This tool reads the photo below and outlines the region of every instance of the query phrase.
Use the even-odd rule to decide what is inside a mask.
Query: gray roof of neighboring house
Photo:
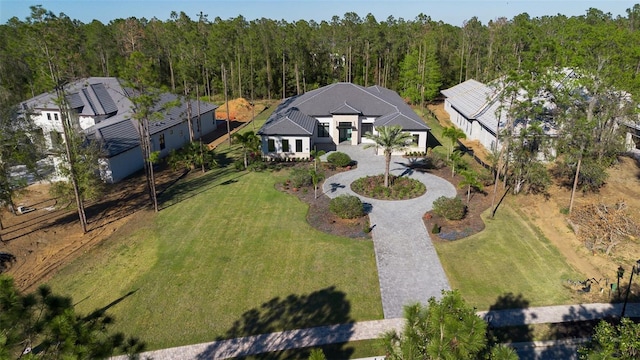
[[[352,83],[339,82],[296,96],[284,100],[270,117],[258,133],[265,135],[300,135],[288,132],[297,130],[292,126],[284,126],[274,127],[273,125],[279,123],[289,110],[293,109],[307,115],[306,120],[313,119],[313,126],[315,127],[317,117],[328,117],[334,114],[360,114],[366,117],[371,117],[384,120],[380,121],[376,120],[376,124],[395,125],[400,125],[407,130],[428,130],[429,128],[417,114],[402,99],[397,93],[391,90],[376,86],[366,88]],[[294,118],[289,119],[295,122]],[[281,132],[276,133],[276,129]]]
[[[69,106],[82,116],[111,116],[121,113],[127,113],[131,111],[132,104],[125,95],[122,86],[117,78],[109,77],[91,77],[73,82],[65,85],[64,89]],[[55,100],[57,96],[55,92],[47,92],[25,101],[21,104],[22,110],[32,109],[37,110],[59,110]]]
[[[478,121],[490,130],[495,131],[498,125],[498,118],[496,114],[499,114],[500,101],[498,99],[499,91],[492,87],[484,84],[472,79],[440,92],[448,98],[447,99],[453,108],[468,119]]]
[[[98,128],[90,128],[89,137],[93,140],[97,140],[101,142],[103,149],[108,156],[111,157],[138,146],[140,142],[136,125],[134,120],[129,119]]]
[[[186,119],[188,111],[187,110],[188,102],[174,94],[168,93],[162,93],[160,97],[156,111],[161,112],[165,117],[159,121],[151,121],[149,130],[152,135],[158,133],[181,123]],[[215,110],[218,106],[207,102],[200,101],[200,111],[201,115]],[[197,101],[191,100],[191,117],[192,119],[197,117],[198,106]],[[178,100],[179,104],[167,110],[162,110],[161,108],[165,103]]]
[[[102,142],[104,150],[111,157],[139,145],[139,137],[136,124],[132,117],[134,113],[134,105],[129,98],[134,94],[131,90],[123,87],[119,79],[111,77],[91,77],[65,85],[64,89],[69,106],[82,116],[99,117],[98,122],[85,130],[89,137]],[[162,105],[180,98],[176,95],[169,93],[162,93],[160,97],[157,110],[165,115],[162,120],[152,123],[149,130],[152,135],[179,124],[185,120],[187,113],[187,102],[182,101],[176,106],[161,111]],[[55,100],[57,96],[54,91],[40,95],[21,103],[22,110],[58,110]],[[210,103],[201,101],[199,105],[201,115],[215,110],[217,106]],[[198,102],[191,99],[192,118],[197,118]]]

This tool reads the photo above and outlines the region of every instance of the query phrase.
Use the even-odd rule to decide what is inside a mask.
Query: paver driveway
[[[415,302],[425,303],[431,297],[440,298],[442,289],[450,290],[448,281],[431,240],[422,220],[423,214],[432,208],[433,201],[442,195],[452,197],[456,195],[455,187],[446,180],[430,174],[415,172],[408,169],[409,160],[399,156],[392,156],[391,173],[395,175],[405,175],[423,182],[427,189],[427,193],[416,199],[400,201],[388,201],[371,199],[356,194],[349,188],[352,181],[364,176],[384,173],[384,157],[375,155],[373,149],[364,150],[361,146],[348,146],[338,146],[337,150],[345,153],[358,162],[357,169],[340,173],[325,180],[322,190],[331,198],[344,194],[358,195],[364,203],[370,205],[370,220],[378,270],[384,317],[390,319],[403,317],[403,305]]]

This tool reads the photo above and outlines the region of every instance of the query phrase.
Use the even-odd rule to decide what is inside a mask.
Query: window
[[[54,113],[54,120],[58,121],[59,120],[58,115],[58,113]]]
[[[160,134],[159,140],[160,150],[164,150],[166,146],[165,142],[165,138],[164,134]]]
[[[268,139],[268,152],[275,152],[275,143],[274,139]]]
[[[196,122],[197,131],[199,134],[201,130],[200,121],[196,121],[198,120],[194,121]]]
[[[413,137],[412,144],[418,146],[419,144],[419,138],[420,138],[419,134],[414,134]]]
[[[298,153],[303,151],[302,149],[303,143],[301,139],[296,139],[296,144],[295,142],[296,150],[294,151],[298,152]]]
[[[282,152],[289,152],[289,140],[283,139],[282,142]]]
[[[373,124],[369,123],[363,123],[361,126],[361,134],[363,135],[367,133],[369,133],[373,134]]]
[[[319,123],[318,126],[318,137],[329,137],[329,124],[327,123]]]
[[[51,115],[51,113],[46,113],[47,117],[47,121],[48,119],[49,121],[52,120]]]

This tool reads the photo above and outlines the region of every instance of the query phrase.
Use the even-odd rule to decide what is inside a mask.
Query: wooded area
[[[436,97],[439,90],[471,78],[485,83],[512,72],[529,73],[552,67],[592,68],[606,58],[607,75],[616,87],[634,94],[640,93],[640,31],[640,5],[636,5],[623,16],[615,17],[596,9],[588,9],[584,16],[568,17],[561,15],[532,18],[525,13],[510,19],[500,18],[483,25],[475,16],[459,27],[433,21],[428,15],[420,14],[413,20],[389,18],[380,21],[370,14],[362,17],[355,13],[347,13],[322,22],[300,20],[292,22],[264,18],[250,21],[242,17],[222,19],[207,11],[196,14],[172,12],[167,20],[138,18],[116,19],[107,24],[96,21],[86,24],[62,14],[57,15],[39,6],[32,7],[32,15],[23,20],[14,17],[0,27],[0,101],[13,103],[53,89],[55,84],[50,74],[59,72],[65,81],[91,76],[123,76],[126,59],[137,50],[151,59],[161,83],[177,93],[191,94],[197,83],[206,95],[220,94],[223,89],[221,67],[226,66],[231,97],[276,99],[297,94],[337,81],[348,81],[367,86],[376,84],[398,91],[413,102]],[[50,63],[60,68],[50,70]]]

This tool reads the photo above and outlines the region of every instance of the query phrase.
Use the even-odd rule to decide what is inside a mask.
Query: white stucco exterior
[[[139,144],[139,135],[137,123],[133,119],[133,106],[125,90],[117,78],[88,78],[69,85],[65,90],[72,118],[72,123],[77,130],[85,132],[92,139],[102,144],[106,156],[99,161],[100,174],[105,182],[115,183],[142,169],[144,165]],[[180,99],[180,104],[168,110],[161,110],[165,118],[150,125],[152,151],[160,151],[160,157],[167,156],[171,150],[181,148],[190,141],[189,128],[186,119],[186,103],[191,102],[194,139],[198,139],[218,128],[214,114],[215,108],[212,104],[191,100]],[[63,143],[63,127],[55,93],[45,93],[26,101],[21,104],[22,111],[32,118],[36,126],[42,130],[47,147],[51,149]],[[56,166],[51,180],[64,180],[59,171],[63,160],[54,155],[50,155],[48,160]],[[179,99],[175,94],[161,94],[160,103]],[[200,123],[197,115],[198,109],[201,111]]]

